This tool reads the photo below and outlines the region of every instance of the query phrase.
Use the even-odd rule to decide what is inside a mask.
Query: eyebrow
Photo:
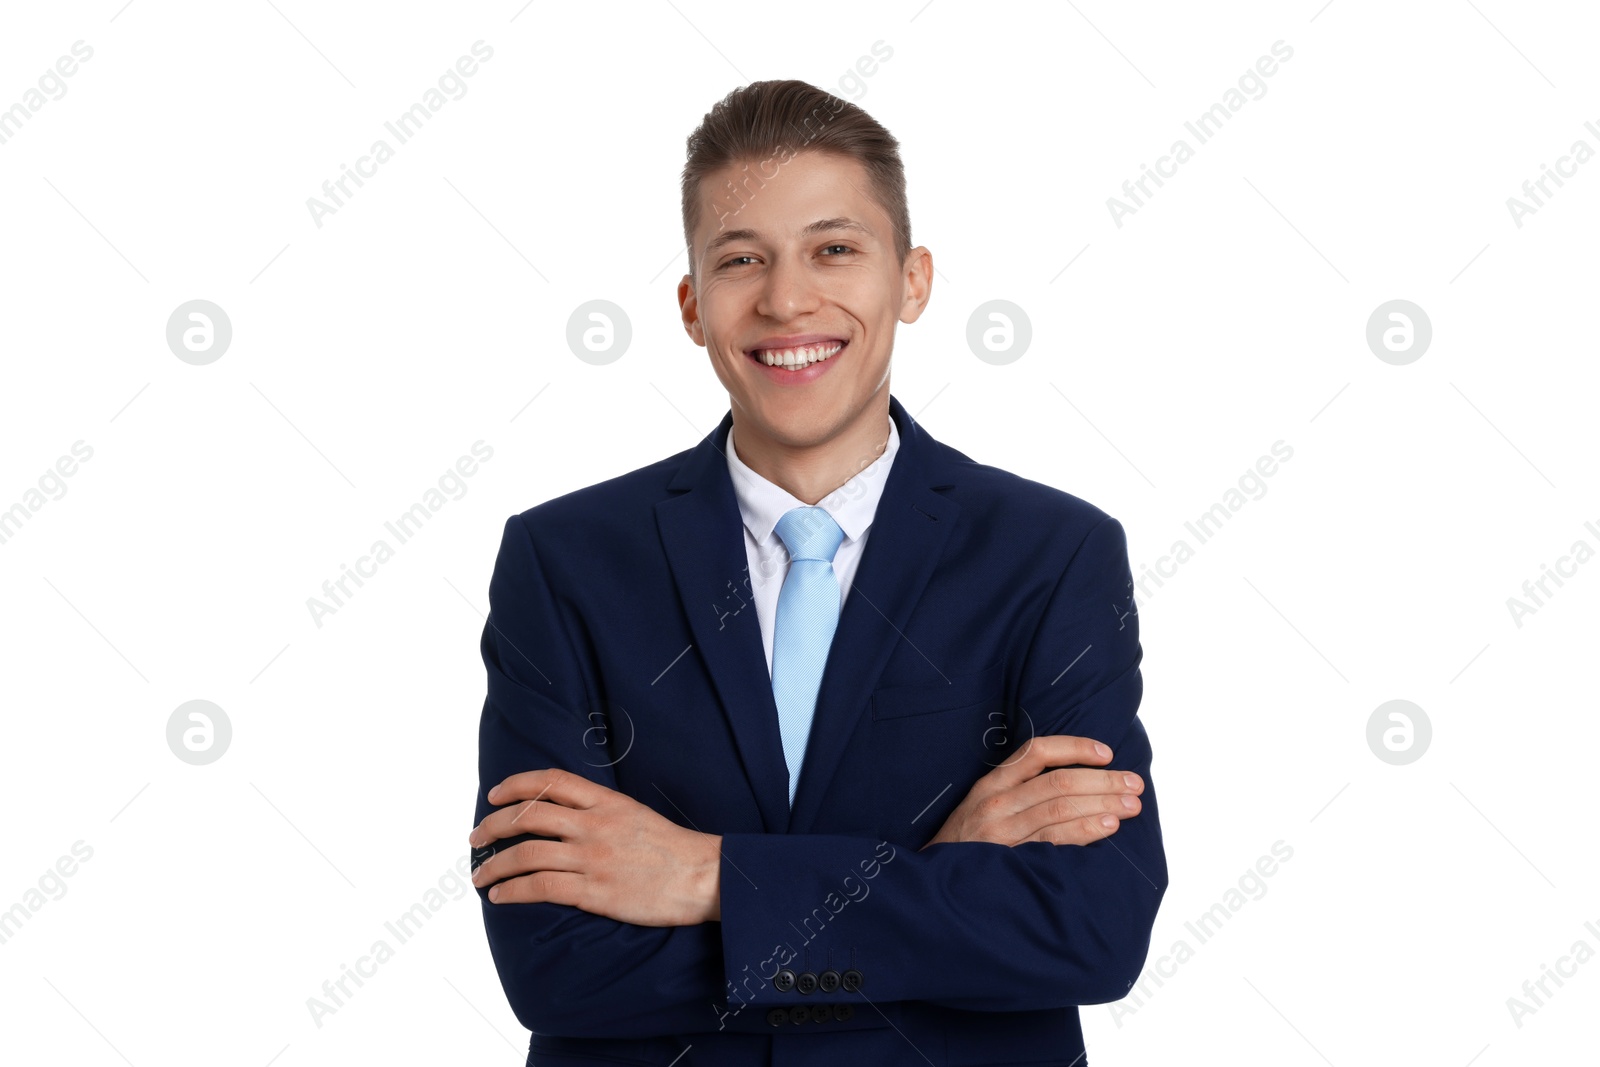
[[[809,237],[827,232],[844,230],[857,232],[869,238],[874,236],[872,230],[860,223],[847,217],[835,217],[815,221],[804,228],[801,232],[801,237]],[[705,253],[708,257],[720,248],[730,243],[759,240],[760,236],[754,229],[736,229],[723,232],[708,242]]]

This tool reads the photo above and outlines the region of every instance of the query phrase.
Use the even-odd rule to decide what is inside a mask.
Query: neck
[[[818,445],[796,447],[777,442],[751,428],[735,407],[733,426],[736,452],[740,461],[755,472],[808,505],[814,505],[839,488],[883,454],[888,444],[890,416],[886,399],[836,436]]]

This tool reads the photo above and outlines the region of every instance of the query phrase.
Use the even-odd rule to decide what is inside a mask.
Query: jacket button
[[[782,968],[774,978],[774,987],[781,992],[787,992],[794,988],[796,980],[796,974],[792,969]]]
[[[842,1004],[833,1006],[833,1016],[836,1021],[848,1021],[853,1017],[854,1011],[853,1006],[849,1004]]]
[[[830,993],[837,989],[840,983],[840,975],[838,971],[830,969],[821,973],[818,980],[819,982],[818,988],[824,992]]]
[[[787,1010],[780,1007],[774,1007],[767,1012],[766,1019],[769,1024],[775,1027],[780,1027],[787,1021],[788,1015]]]
[[[799,993],[806,995],[810,994],[816,990],[818,983],[817,976],[811,972],[804,972],[797,977],[796,988]]]
[[[863,973],[856,969],[845,970],[842,976],[841,984],[843,989],[848,992],[853,992],[857,990],[862,986],[864,979]]]
[[[791,1023],[798,1024],[806,1022],[810,1014],[810,1009],[803,1005],[798,1005],[788,1010]]]
[[[811,1007],[811,1021],[815,1023],[824,1023],[832,1021],[834,1017],[832,1007],[826,1004],[822,1004]]]

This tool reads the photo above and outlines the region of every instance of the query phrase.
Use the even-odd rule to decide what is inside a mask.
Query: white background
[[[0,548],[5,694],[1,908],[45,900],[0,947],[5,1059],[90,1064],[521,1063],[527,1037],[507,1007],[466,887],[320,1028],[306,1006],[466,855],[485,676],[477,648],[503,519],[538,502],[692,447],[723,417],[728,399],[679,321],[674,290],[684,270],[678,190],[686,136],[715,101],[748,80],[798,76],[860,103],[902,141],[914,227],[938,269],[928,314],[899,333],[892,391],[934,436],[983,461],[1076,493],[1122,520],[1136,577],[1184,537],[1196,554],[1141,599],[1144,699],[1172,881],[1152,938],[1152,965],[1182,939],[1195,951],[1137,1003],[1081,1009],[1093,1064],[1172,1064],[1206,1048],[1251,1064],[1536,1064],[1591,1058],[1600,962],[1589,961],[1518,1025],[1506,1003],[1581,940],[1600,952],[1600,870],[1592,850],[1597,562],[1586,563],[1518,627],[1506,602],[1600,523],[1594,480],[1596,159],[1516,226],[1505,202],[1600,124],[1592,7],[1498,1],[1184,5],[901,3],[769,7],[690,0],[619,5],[110,2],[5,7],[0,43],[0,109],[17,104],[79,39],[94,55],[0,147],[4,391],[0,396],[0,509],[19,503],[80,439],[94,454]],[[481,438],[494,454],[418,535],[319,627],[306,606]],[[320,228],[305,205],[481,39],[494,56]],[[167,317],[192,298],[217,302],[232,320],[232,346],[206,367],[180,362],[165,343]],[[1432,721],[1432,746],[1408,766],[1381,762],[1366,744],[1367,718],[1389,699],[1413,700]],[[566,347],[567,316],[593,298],[624,307],[634,336],[622,359],[595,367]],[[1397,297],[1426,309],[1434,340],[1413,364],[1384,363],[1365,344],[1368,315]],[[167,719],[192,698],[222,706],[234,733],[224,758],[197,768],[168,750]],[[1022,306],[1034,335],[1021,359],[996,367],[967,348],[967,317],[991,298]],[[1184,530],[1281,439],[1294,454],[1206,545]],[[1184,130],[1281,39],[1294,54],[1205,145]],[[1204,945],[1186,930],[1280,840],[1294,852]],[[1196,154],[1119,228],[1105,203],[1182,136]],[[28,895],[78,840],[93,851],[50,895]],[[880,40],[893,52],[868,79],[839,81]]]

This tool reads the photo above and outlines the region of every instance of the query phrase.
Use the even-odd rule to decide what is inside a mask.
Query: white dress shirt
[[[779,519],[791,509],[808,505],[749,468],[736,455],[732,426],[727,437],[726,457],[743,522],[749,572],[749,589],[754,600],[770,677],[777,604],[790,561],[787,549],[774,530]],[[845,534],[832,564],[841,590],[841,609],[847,596],[899,442],[897,427],[890,416],[887,443],[881,455],[815,505],[827,510]]]

